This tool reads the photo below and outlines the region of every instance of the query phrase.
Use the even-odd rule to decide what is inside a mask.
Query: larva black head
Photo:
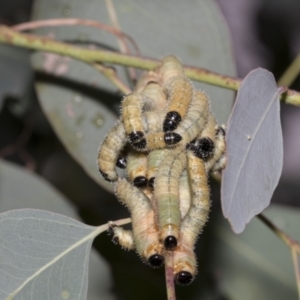
[[[154,189],[154,185],[155,177],[151,177],[148,181],[148,186],[152,189]]]
[[[201,138],[197,144],[196,148],[194,150],[195,155],[200,158],[204,160],[206,160],[213,154],[215,146],[213,141],[210,138],[206,137],[205,138]]]
[[[141,131],[134,131],[136,132],[132,132],[128,135],[129,139],[130,142],[133,143],[137,142],[144,138],[144,133]]]
[[[139,141],[134,143],[132,143],[132,145],[136,150],[142,150],[146,148],[147,144],[146,139],[144,138]]]
[[[146,177],[142,176],[137,176],[139,177],[134,178],[133,183],[133,185],[139,188],[146,187],[148,183],[148,181]]]
[[[182,121],[181,117],[179,113],[175,111],[171,111],[169,112],[168,112],[164,120],[163,125],[163,130],[164,132],[171,131],[175,130],[180,122]]]
[[[101,170],[99,168],[99,171],[102,176],[105,180],[109,182],[113,182],[117,180],[118,179],[113,179],[109,178],[109,176]]]
[[[182,140],[182,138],[179,134],[172,132],[166,132],[164,136],[164,140],[166,144],[170,146],[173,145],[177,144],[178,143]]]
[[[185,286],[191,283],[193,280],[194,279],[191,273],[190,272],[182,271],[176,274],[174,279],[176,283],[176,284],[180,285]]]
[[[125,169],[127,165],[127,161],[126,156],[119,156],[119,158],[117,160],[116,166],[122,169]]]
[[[150,256],[148,260],[148,262],[153,268],[157,268],[162,266],[164,262],[164,258],[163,256],[159,254],[155,254],[155,255]]]
[[[177,239],[173,236],[167,236],[164,241],[164,246],[166,250],[174,250],[176,248],[177,244]]]
[[[220,134],[224,136],[226,135],[226,133],[224,129],[224,127],[223,129],[220,125],[216,131],[216,135],[219,135]]]

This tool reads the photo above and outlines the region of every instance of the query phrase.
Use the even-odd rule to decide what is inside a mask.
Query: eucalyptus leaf
[[[37,91],[39,100],[44,111],[59,138],[69,152],[93,179],[106,189],[112,192],[112,187],[104,181],[98,173],[96,164],[97,150],[107,131],[115,124],[116,117],[114,113],[116,106],[120,101],[121,97],[110,97],[99,89],[115,93],[116,89],[106,78],[90,66],[76,61],[50,54],[34,54],[33,65],[38,70],[52,75],[37,81]],[[188,5],[178,0],[174,1],[132,1],[114,2],[117,17],[120,24],[121,30],[132,36],[140,48],[142,55],[159,59],[168,54],[178,55],[184,64],[199,66],[228,75],[235,75],[235,69],[232,57],[229,34],[224,20],[213,0],[190,1]],[[87,2],[82,0],[38,0],[34,2],[32,19],[36,20],[67,17],[72,18],[91,19],[107,24],[111,24],[105,1],[91,0]],[[101,46],[113,50],[119,49],[116,37],[101,30],[82,26],[62,26],[36,29],[35,33],[54,37],[57,39],[85,46]],[[205,90],[212,100],[212,107],[220,123],[226,121],[231,109],[234,92],[203,84],[196,83],[196,87]],[[116,67],[120,78],[132,87],[127,74],[122,67]]]
[[[290,250],[279,237],[272,232],[259,219],[255,218],[247,227],[243,233],[237,236],[231,231],[229,226],[220,215],[213,230],[214,244],[211,254],[214,258],[212,267],[214,274],[218,274],[218,285],[222,294],[229,299],[234,300],[273,299],[271,300],[292,299],[297,299],[297,288],[294,269]],[[297,241],[300,241],[299,221],[300,217],[300,210],[277,205],[272,205],[265,210],[264,214],[279,228],[288,234]]]
[[[246,224],[256,215],[265,209],[269,204],[274,191],[278,183],[282,171],[283,159],[283,141],[280,118],[280,108],[279,97],[283,90],[277,88],[274,76],[269,72],[263,69],[257,69],[253,71],[244,79],[238,92],[237,99],[229,119],[226,139],[227,147],[227,165],[223,173],[221,193],[222,193],[222,207],[224,216],[229,219],[234,232],[241,233],[244,229]]]
[[[24,210],[15,210],[0,214],[0,237],[1,241],[0,250],[0,281],[1,285],[0,294],[0,299],[86,299],[88,278],[88,264],[91,245],[94,238],[99,234],[107,229],[106,225],[95,227],[89,226],[67,217],[49,212],[40,210],[22,209]]]
[[[75,209],[65,197],[57,191],[47,182],[38,176],[18,166],[2,160],[0,160],[0,212],[24,208],[30,208],[41,209],[62,214],[75,219],[78,219]],[[110,300],[114,299],[112,292],[112,277],[108,263],[92,248],[90,255],[90,259],[88,271],[89,275],[88,294],[88,300],[95,300],[100,298],[104,300]],[[7,260],[11,254],[8,254],[1,258],[0,263]],[[3,289],[3,283],[0,279],[0,290]],[[2,228],[0,225],[0,233]]]

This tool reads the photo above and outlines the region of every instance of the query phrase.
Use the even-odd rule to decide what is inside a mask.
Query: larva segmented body
[[[167,92],[169,102],[170,102],[167,109],[167,113],[163,123],[163,132],[171,131],[175,130],[180,122],[184,119],[186,115],[191,101],[193,96],[193,87],[190,81],[186,77],[182,76],[178,76],[170,79],[167,83],[165,88]]]
[[[148,155],[148,171],[147,175],[148,179],[148,185],[152,190],[154,187],[155,177],[159,166],[162,162],[169,151],[170,150],[164,149],[159,149],[151,151]]]
[[[179,189],[178,182],[186,164],[186,160],[185,149],[179,149],[171,150],[167,153],[163,162],[159,167],[156,176],[154,188],[154,195],[157,205],[158,220],[160,231],[160,239],[163,243],[165,248],[168,250],[172,250],[177,246],[177,242],[179,238],[179,231],[181,220],[179,202]]]
[[[106,136],[99,150],[98,155],[98,164],[99,170],[104,179],[111,182],[116,181],[118,177],[116,170],[116,164],[120,153],[124,147],[127,141],[126,135],[124,129],[123,123],[121,121],[117,121],[115,125],[109,132]]]
[[[168,55],[162,59],[161,63],[157,71],[159,81],[164,87],[168,82],[169,80],[175,77],[184,75],[184,71],[181,63],[177,57],[172,55]]]
[[[174,265],[175,281],[181,285],[187,285],[193,280],[197,272],[195,255],[193,251],[197,237],[202,230],[208,218],[210,206],[210,195],[204,161],[195,156],[192,151],[187,151],[187,169],[190,185],[192,196],[192,202],[188,212],[183,218],[180,231],[180,244],[174,253]]]
[[[163,264],[164,260],[162,254],[162,247],[159,241],[159,233],[155,221],[154,211],[148,198],[142,191],[132,185],[125,179],[119,179],[116,183],[115,190],[116,194],[121,202],[127,206],[131,213],[133,238],[135,247],[138,253],[153,267],[157,267]]]

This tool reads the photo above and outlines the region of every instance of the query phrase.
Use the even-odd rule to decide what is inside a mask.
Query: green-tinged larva
[[[187,151],[187,170],[192,196],[192,201],[189,210],[182,220],[180,231],[180,241],[178,246],[175,250],[173,259],[174,263],[174,277],[177,284],[186,285],[192,282],[197,272],[197,267],[195,255],[193,250],[198,236],[202,230],[208,218],[210,206],[210,195],[205,165],[203,160],[195,156],[192,151]]]
[[[179,233],[181,221],[179,202],[179,179],[186,165],[186,150],[178,147],[177,149],[171,150],[167,153],[164,160],[160,165],[157,171],[154,187],[154,195],[157,205],[158,222],[160,230],[160,239],[167,250],[174,250],[180,235]]]
[[[148,154],[145,152],[139,152],[132,150],[128,152],[127,159],[127,174],[130,182],[137,187],[142,188],[146,187],[148,183],[147,177],[148,159]]]
[[[126,135],[124,129],[123,122],[117,121],[115,125],[108,133],[99,149],[98,156],[98,164],[99,170],[105,180],[113,182],[117,180],[118,176],[116,169],[116,164],[119,156],[127,141]]]
[[[159,166],[163,161],[169,150],[165,149],[159,149],[149,152],[148,157],[148,170],[147,175],[148,181],[148,185],[152,190],[154,187],[155,177]]]
[[[180,178],[179,183],[179,197],[180,207],[181,219],[182,217],[182,220],[189,210],[190,209],[192,196],[191,193],[187,171],[188,170],[184,170]]]
[[[132,185],[125,179],[119,179],[116,183],[115,192],[120,201],[128,207],[131,213],[133,238],[135,247],[138,254],[148,262],[151,266],[156,267],[162,265],[164,259],[162,255],[162,247],[159,241],[159,233],[158,228],[155,222],[155,218],[154,211],[148,198],[142,191]]]
[[[178,144],[184,145],[184,146],[196,138],[198,134],[202,131],[207,121],[209,113],[209,100],[206,94],[201,91],[195,91],[192,101],[186,116],[177,128],[177,129],[171,132],[166,132],[164,138],[165,142],[168,146],[172,146]]]

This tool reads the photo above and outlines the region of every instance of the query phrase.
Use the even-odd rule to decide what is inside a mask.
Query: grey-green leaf
[[[289,299],[297,299],[297,288],[294,269],[290,250],[279,237],[272,232],[260,220],[255,217],[242,234],[238,235],[233,234],[225,220],[220,216],[213,232],[213,236],[215,243],[212,252],[214,274],[218,274],[218,285],[221,294],[226,295],[226,299],[237,300],[270,299],[274,300]],[[297,241],[300,241],[299,221],[300,217],[300,211],[297,209],[276,205],[272,205],[265,210],[264,214],[277,226]]]
[[[277,88],[274,76],[269,72],[263,69],[257,69],[253,71],[244,79],[238,92],[237,99],[229,120],[226,140],[227,146],[227,164],[226,168],[223,172],[222,185],[222,206],[224,216],[229,220],[235,233],[241,233],[244,229],[246,224],[255,216],[268,206],[281,174],[283,161],[283,142],[280,118],[280,108],[279,97],[283,90]]]
[[[40,210],[23,209],[25,210],[15,210],[0,214],[0,281],[1,285],[0,292],[0,299],[86,299],[87,290],[88,268],[89,255],[92,241],[99,234],[106,229],[106,226],[95,227],[89,226],[67,217],[49,212]]]
[[[7,161],[0,160],[0,213],[15,209],[31,208],[47,210],[55,213],[59,213],[72,218],[78,219],[75,209],[65,197],[57,191],[47,182],[37,175]],[[89,274],[88,295],[88,300],[103,299],[110,300],[114,298],[112,291],[112,277],[108,263],[93,249],[92,249],[89,255],[89,260],[90,260],[88,269]],[[8,255],[3,258],[6,261],[9,257],[9,252]],[[0,290],[3,288],[0,280]],[[0,233],[2,228],[0,227]]]

